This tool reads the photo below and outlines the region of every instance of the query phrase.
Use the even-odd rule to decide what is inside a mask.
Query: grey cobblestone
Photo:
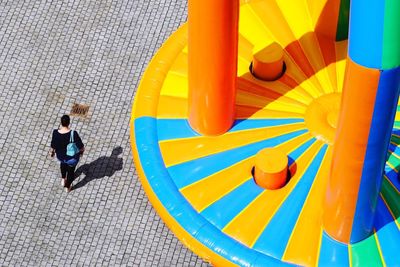
[[[0,0],[0,116],[2,120],[0,135],[0,266],[207,266],[204,262],[184,247],[165,226],[149,203],[138,180],[133,164],[129,140],[129,121],[133,96],[141,77],[149,61],[168,36],[186,20],[186,0],[86,0],[44,1]],[[86,152],[79,166],[92,163],[98,173],[83,172],[75,183],[82,185],[67,195],[60,186],[58,164],[47,156],[51,131],[58,126],[59,116],[70,111],[73,103],[90,104],[89,118],[73,118],[73,127],[77,129],[86,144]],[[111,156],[112,150],[122,147],[122,154],[118,156],[123,162]],[[86,175],[91,178],[89,182],[84,182]]]

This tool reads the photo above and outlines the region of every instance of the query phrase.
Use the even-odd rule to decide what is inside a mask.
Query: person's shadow
[[[88,164],[81,165],[75,172],[75,180],[83,174],[86,176],[78,182],[78,183],[74,185],[72,189],[74,190],[84,186],[91,181],[96,179],[100,179],[104,177],[111,177],[117,171],[122,170],[123,166],[123,159],[118,157],[123,151],[122,147],[117,147],[112,150],[111,156],[103,156]]]

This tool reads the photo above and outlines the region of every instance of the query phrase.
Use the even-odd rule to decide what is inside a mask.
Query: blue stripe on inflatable
[[[237,215],[261,193],[264,191],[263,189],[256,184],[252,178],[238,187],[204,210],[201,213],[203,216],[218,228],[221,229],[228,223]]]
[[[138,152],[140,163],[152,190],[164,207],[169,213],[185,231],[191,235],[204,245],[215,253],[240,266],[249,266],[254,265],[252,261],[263,263],[266,266],[293,266],[290,264],[283,263],[272,257],[250,249],[224,234],[218,229],[197,213],[180,193],[171,178],[168,172],[165,168],[158,146],[158,141],[156,131],[157,127],[157,123],[156,119],[149,117],[141,117],[134,121],[135,130],[136,148]]]
[[[167,140],[171,140],[179,138],[187,138],[199,136],[201,135],[193,130],[186,119],[157,119],[158,137],[160,141]],[[285,125],[304,122],[304,119],[250,119],[246,120],[235,120],[233,127],[228,131],[231,132],[252,129],[269,127]]]
[[[179,189],[191,184],[211,175],[247,158],[256,154],[261,149],[275,146],[292,139],[308,131],[306,130],[298,130],[296,131],[272,138],[222,152],[175,165],[168,168],[168,170],[175,183]]]
[[[157,119],[157,129],[159,142],[160,141],[172,139],[185,138],[191,137],[202,136],[201,135],[194,131],[189,124],[188,120],[184,119]]]
[[[387,157],[387,152],[390,140],[397,106],[400,87],[400,66],[398,68],[381,72],[370,130],[362,173],[359,192],[362,192],[357,200],[356,209],[354,217],[350,242],[357,242],[369,235],[372,230],[373,221],[376,204],[377,197],[379,193],[382,179],[382,175]]]
[[[282,258],[291,234],[296,223],[308,194],[320,167],[328,146],[324,145],[316,155],[296,186],[273,217],[256,242],[253,247],[255,249],[262,252],[267,253],[277,258]]]
[[[397,190],[398,191],[400,191],[400,186],[399,175],[397,173],[390,169],[389,171],[385,171],[386,176],[391,183]]]
[[[297,148],[288,155],[289,160],[288,165],[291,166],[295,160],[299,158],[305,151],[306,150],[316,141],[316,138],[312,138]]]
[[[400,233],[397,227],[393,217],[390,213],[387,207],[384,203],[381,197],[379,197],[377,207],[377,215],[375,218],[375,227],[381,250],[383,258],[387,266],[399,266],[400,237]]]
[[[385,1],[381,0],[378,1],[374,0],[352,0],[350,10],[349,41],[349,51],[348,53],[351,60],[362,66],[377,69],[381,69],[382,64],[383,48],[384,12]]]
[[[335,267],[333,266],[341,267],[350,266],[348,250],[348,246],[342,243],[336,241],[331,238],[323,231],[318,266],[328,266]]]

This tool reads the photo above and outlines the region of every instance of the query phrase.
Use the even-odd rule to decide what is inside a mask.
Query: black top
[[[66,155],[67,145],[68,145],[70,141],[71,131],[68,132],[63,134],[59,133],[57,129],[55,129],[52,134],[51,147],[55,150],[58,160],[63,161],[65,161],[74,158],[74,157],[78,159],[79,157],[79,152],[78,154],[74,156],[70,156]],[[73,137],[75,145],[81,150],[84,146],[84,145],[77,131],[73,130],[74,135]]]

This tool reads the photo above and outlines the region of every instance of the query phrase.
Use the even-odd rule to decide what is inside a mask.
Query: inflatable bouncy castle
[[[216,266],[400,266],[400,181],[398,175],[400,168],[400,114],[398,104],[400,85],[400,0],[188,0],[188,22],[182,26],[168,39],[149,64],[136,94],[131,119],[131,143],[137,171],[150,201],[166,224],[184,244],[205,260]]]

